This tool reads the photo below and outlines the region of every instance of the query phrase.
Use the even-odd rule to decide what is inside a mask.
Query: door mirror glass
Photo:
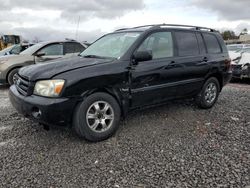
[[[137,51],[135,52],[133,58],[134,56],[134,60],[137,64],[137,62],[148,61],[152,60],[152,52],[150,51]]]

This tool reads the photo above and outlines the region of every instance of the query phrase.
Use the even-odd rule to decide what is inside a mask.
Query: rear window
[[[179,31],[175,32],[175,33],[178,49],[178,55],[181,56],[191,56],[198,55],[199,53],[199,49],[198,42],[196,36],[197,35],[193,32],[186,32]]]
[[[213,54],[221,53],[222,52],[221,49],[220,45],[215,35],[205,33],[204,35],[203,33],[204,38],[207,48],[208,53]]]

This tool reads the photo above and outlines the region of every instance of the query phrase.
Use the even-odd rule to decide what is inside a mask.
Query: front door
[[[136,65],[133,65],[131,69],[131,87],[132,103],[132,107],[136,107],[146,105],[154,104],[172,97],[175,95],[176,89],[172,84],[176,79],[177,72],[178,68],[174,64],[175,60],[174,53],[174,47],[173,43],[172,34],[170,31],[165,31],[163,32],[157,32],[149,35],[140,46],[136,51],[151,51],[152,53],[153,59],[149,61],[140,62]]]
[[[55,44],[50,44],[44,47],[37,52],[35,53],[38,54],[44,54],[40,56],[35,56],[35,63],[42,63],[47,61],[56,59],[64,57],[63,56],[63,44],[61,43],[53,43]]]

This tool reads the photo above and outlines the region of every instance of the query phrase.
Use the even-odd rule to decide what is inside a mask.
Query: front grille
[[[15,74],[14,77],[14,83],[19,93],[25,96],[31,95],[32,94],[32,90],[31,85],[28,79],[26,79],[17,74]]]

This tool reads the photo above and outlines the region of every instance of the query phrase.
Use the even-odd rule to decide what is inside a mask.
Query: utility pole
[[[80,20],[80,16],[79,16],[76,30],[75,38],[76,42],[78,38],[78,33]]]

